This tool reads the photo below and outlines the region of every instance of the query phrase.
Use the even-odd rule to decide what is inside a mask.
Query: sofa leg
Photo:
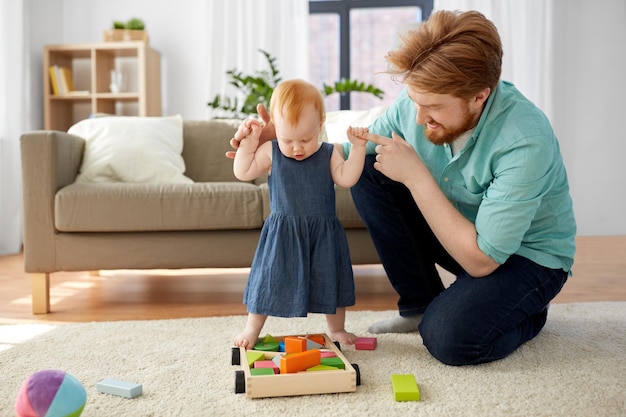
[[[32,283],[32,310],[33,314],[46,314],[50,312],[50,300],[49,273],[31,273]]]

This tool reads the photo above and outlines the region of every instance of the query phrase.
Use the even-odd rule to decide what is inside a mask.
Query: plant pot
[[[115,29],[114,29],[104,30],[103,36],[103,40],[106,42],[134,41],[139,41],[148,42],[148,35],[146,31],[142,30]]]

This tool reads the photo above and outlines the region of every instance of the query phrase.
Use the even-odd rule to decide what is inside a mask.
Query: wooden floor
[[[53,274],[51,278],[51,313],[47,315],[33,315],[31,311],[30,288],[30,276],[23,272],[23,259],[21,255],[0,256],[0,324],[36,322],[77,322],[157,319],[235,315],[246,313],[241,301],[248,270],[244,268],[234,269],[213,269],[133,271],[101,271],[100,276],[92,276],[85,272],[63,272]],[[602,301],[626,301],[626,236],[578,237],[574,274],[554,301],[556,303]],[[355,280],[357,295],[357,304],[352,310],[395,310],[397,298],[380,265],[355,266]],[[448,273],[442,273],[443,281],[448,285],[453,278]]]

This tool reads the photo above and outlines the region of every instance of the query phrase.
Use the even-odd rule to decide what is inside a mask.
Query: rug
[[[624,417],[626,413],[626,302],[552,304],[546,326],[540,334],[506,359],[485,365],[462,367],[445,366],[429,355],[417,333],[400,335],[378,335],[378,345],[374,351],[356,350],[352,347],[342,347],[343,354],[360,368],[361,385],[351,393],[253,399],[235,393],[235,371],[241,367],[231,365],[231,345],[233,336],[244,324],[245,316],[145,321],[126,321],[54,325],[44,324],[0,325],[0,416],[13,416],[14,401],[22,383],[31,373],[43,369],[61,369],[75,376],[86,388],[88,397],[83,416],[156,416],[160,417],[247,416],[482,416],[583,416]],[[268,319],[264,331],[276,335],[327,332],[323,315],[313,315],[304,319]],[[390,374],[414,374],[423,398],[420,402],[395,402],[393,396]],[[143,395],[132,399],[97,393],[96,384],[105,377],[140,383],[143,387]],[[364,337],[371,322],[395,316],[396,312],[348,311],[347,328]]]

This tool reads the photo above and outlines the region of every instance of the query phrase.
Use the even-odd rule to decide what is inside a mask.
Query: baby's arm
[[[256,179],[268,171],[271,166],[271,157],[272,147],[271,142],[266,142],[259,146],[259,139],[261,132],[261,125],[256,120],[248,120],[243,123],[248,125],[250,132],[248,135],[241,139],[239,147],[235,155],[233,166],[234,175],[241,181],[248,181]]]
[[[337,185],[346,188],[352,187],[359,179],[363,169],[366,151],[367,140],[361,137],[368,133],[368,128],[361,128],[349,127],[347,130],[347,135],[352,146],[347,160],[344,160],[342,156],[336,148],[331,158],[331,172],[333,180]]]

